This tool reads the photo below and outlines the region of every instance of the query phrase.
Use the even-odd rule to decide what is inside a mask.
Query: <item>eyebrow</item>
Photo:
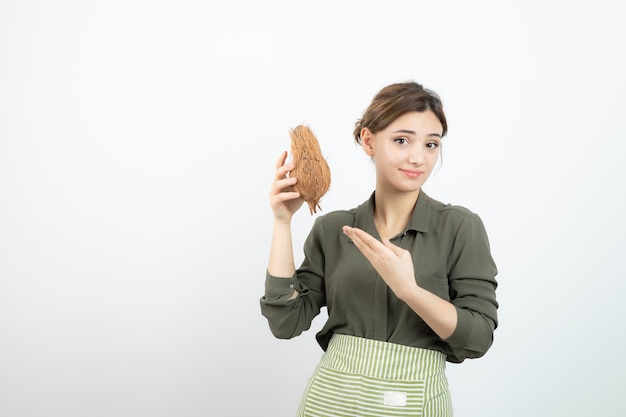
[[[415,131],[403,129],[401,129],[394,132],[392,133],[400,133],[411,134],[415,135],[416,133]],[[435,133],[431,133],[426,136],[431,137],[435,137],[442,138],[441,134]]]

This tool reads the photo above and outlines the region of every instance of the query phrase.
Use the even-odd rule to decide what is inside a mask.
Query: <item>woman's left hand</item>
[[[343,233],[349,237],[356,246],[370,262],[386,283],[398,298],[403,299],[417,287],[414,272],[413,261],[410,252],[395,245],[386,239],[383,243],[361,229],[345,226],[342,229]]]
[[[410,252],[399,247],[388,241],[381,242],[372,236],[360,229],[344,226],[342,230],[371,263],[378,273],[398,298],[405,302],[419,316],[427,323],[440,338],[445,339],[451,336],[456,328],[458,320],[456,308],[453,304],[418,286],[415,278],[413,262]]]

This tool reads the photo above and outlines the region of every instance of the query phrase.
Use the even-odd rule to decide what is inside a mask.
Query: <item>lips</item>
[[[409,177],[414,178],[416,178],[424,174],[424,171],[419,170],[401,169],[402,172]]]

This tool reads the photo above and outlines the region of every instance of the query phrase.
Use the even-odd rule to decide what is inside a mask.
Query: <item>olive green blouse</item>
[[[479,216],[465,208],[442,203],[431,198],[421,191],[409,223],[403,232],[391,239],[394,244],[410,251],[413,257],[416,280],[420,286],[453,303],[458,313],[457,327],[449,338],[442,341],[410,307],[396,297],[366,258],[342,231],[342,226],[347,225],[359,228],[380,239],[374,224],[374,192],[369,200],[354,209],[331,212],[317,218],[304,245],[304,260],[292,278],[271,276],[266,270],[265,294],[260,301],[262,314],[267,318],[272,333],[279,338],[293,338],[311,327],[312,320],[320,313],[322,306],[327,308],[328,320],[316,336],[318,343],[325,350],[333,333],[345,334],[410,346],[442,351],[450,362],[461,362],[465,359],[481,357],[490,348],[497,323],[496,279],[497,269],[490,253],[489,241],[483,224]],[[289,300],[295,288],[300,294],[296,299]]]

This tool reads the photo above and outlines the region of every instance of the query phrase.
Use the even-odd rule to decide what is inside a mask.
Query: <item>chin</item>
[[[421,187],[421,185],[418,187],[413,186],[411,187],[397,187],[396,190],[397,192],[402,193],[416,193],[420,191]]]

